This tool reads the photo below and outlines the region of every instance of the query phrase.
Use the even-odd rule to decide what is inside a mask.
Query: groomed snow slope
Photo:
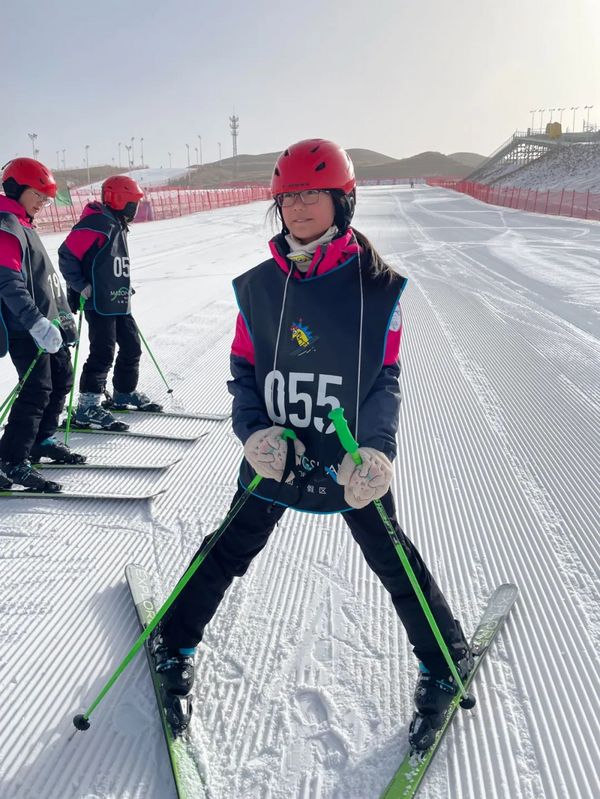
[[[488,594],[500,581],[515,580],[522,592],[509,622],[478,678],[476,710],[458,716],[422,789],[423,799],[591,799],[600,796],[598,526],[600,519],[600,391],[600,225],[493,208],[439,189],[388,187],[361,190],[356,221],[390,263],[411,278],[404,296],[403,407],[394,485],[402,526],[418,545],[467,630],[471,630]],[[210,432],[196,444],[72,437],[92,457],[125,461],[184,459],[166,473],[63,473],[79,487],[122,490],[160,483],[168,492],[152,504],[29,500],[0,506],[0,791],[2,799],[172,799],[174,792],[145,660],[140,656],[92,716],[92,729],[68,742],[73,714],[87,707],[138,634],[122,573],[128,560],[144,564],[154,575],[157,593],[165,597],[202,538],[221,520],[234,490],[240,447],[228,424],[145,418],[133,421],[134,428]],[[197,660],[196,715],[190,732],[215,799],[377,799],[404,752],[416,666],[389,600],[338,519],[289,513],[247,575],[233,586],[206,635]],[[136,317],[175,390],[175,400],[190,411],[227,411],[228,349],[236,313],[229,280],[267,256],[264,203],[135,227],[131,237]],[[149,358],[144,359],[142,387],[157,397],[165,395]],[[15,384],[11,365],[3,361],[0,377],[3,394]],[[53,258],[62,237],[46,238]]]

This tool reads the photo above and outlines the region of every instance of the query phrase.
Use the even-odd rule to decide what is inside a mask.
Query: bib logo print
[[[305,355],[316,350],[315,344],[318,339],[307,325],[300,317],[299,322],[294,322],[290,327],[291,338],[295,345],[292,350],[292,354],[299,356]]]

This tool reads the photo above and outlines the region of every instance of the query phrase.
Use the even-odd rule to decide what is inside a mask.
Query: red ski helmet
[[[143,191],[135,180],[128,176],[124,175],[117,175],[107,178],[102,185],[102,202],[114,210],[122,212],[129,203],[133,203],[137,204],[143,197]]]
[[[25,157],[12,159],[5,167],[2,174],[2,185],[7,196],[18,200],[21,195],[26,188],[31,188],[49,198],[55,198],[57,191],[57,184],[51,171],[40,162],[34,159]]]
[[[334,142],[323,139],[306,139],[291,145],[278,158],[274,168],[271,183],[271,191],[274,196],[285,192],[309,189],[336,189],[348,195],[355,189],[356,182],[353,164],[347,152]]]

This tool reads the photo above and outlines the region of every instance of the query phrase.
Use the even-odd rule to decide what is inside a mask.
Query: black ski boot
[[[11,481],[0,467],[0,490],[7,490],[11,488],[12,484],[12,479]]]
[[[112,413],[99,404],[100,395],[97,395],[98,399],[98,404],[88,404],[87,400],[82,403],[81,397],[76,412],[74,422],[74,426],[101,429],[122,432],[128,430],[130,426],[122,422],[116,420]]]
[[[44,457],[51,459],[52,463],[73,464],[83,464],[86,460],[86,456],[74,452],[65,444],[59,441],[55,437],[50,437],[39,443],[34,445],[31,451],[30,456],[32,463],[38,463]]]
[[[190,722],[192,713],[192,701],[191,692],[194,680],[194,649],[172,649],[165,643],[159,628],[150,636],[149,649],[153,659],[155,670],[160,680],[164,703],[167,713],[167,719],[174,735],[179,735],[186,729]]]
[[[449,673],[436,675],[428,670],[425,665],[419,662],[419,674],[414,695],[415,710],[409,731],[409,742],[413,750],[424,751],[432,745],[439,730],[443,725],[447,711],[458,690],[455,680]],[[449,649],[454,656],[458,673],[462,681],[466,678],[473,667],[473,660],[470,650],[466,644],[456,644]],[[461,651],[456,651],[460,647]]]
[[[142,392],[136,390],[128,393],[115,391],[111,399],[112,405],[106,407],[112,407],[116,410],[125,410],[131,407],[140,411],[150,412],[155,413],[162,412],[163,406],[155,402],[151,401],[149,397]]]
[[[56,482],[45,479],[41,473],[35,470],[28,459],[18,463],[2,462],[0,466],[4,473],[14,484],[22,486],[26,489],[31,491],[47,493],[56,493],[62,491],[62,485]]]

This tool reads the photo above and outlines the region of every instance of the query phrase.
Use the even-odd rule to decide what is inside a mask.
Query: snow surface
[[[120,174],[128,176],[137,181],[142,188],[149,188],[167,186],[170,181],[188,173],[188,168],[148,168],[131,170]],[[77,192],[91,191],[100,191],[104,180],[100,180],[87,186],[81,186],[73,190]]]
[[[477,707],[458,716],[419,794],[426,799],[593,799],[600,796],[599,588],[600,225],[495,208],[443,189],[389,187],[360,190],[356,224],[411,281],[404,296],[403,407],[394,485],[402,526],[418,545],[467,630],[472,629],[489,593],[501,581],[516,581],[522,593],[507,626],[476,680]],[[167,595],[203,537],[222,519],[233,493],[241,448],[227,423],[145,418],[133,421],[135,428],[177,431],[208,430],[210,434],[195,445],[74,435],[72,443],[92,457],[118,460],[183,458],[168,473],[63,473],[78,489],[135,489],[160,483],[168,492],[152,504],[28,500],[0,507],[0,796],[5,799],[166,799],[175,796],[145,659],[140,654],[92,716],[92,729],[69,740],[72,715],[86,709],[139,634],[122,572],[129,560],[149,568],[161,599]],[[246,576],[234,584],[209,628],[197,659],[196,712],[191,731],[198,760],[208,772],[211,799],[377,799],[404,753],[416,665],[389,600],[339,519],[288,513]],[[133,227],[131,238],[136,317],[174,389],[175,402],[191,411],[227,411],[228,354],[236,311],[229,280],[266,257],[265,202]],[[165,392],[149,359],[143,359],[142,387],[161,400]],[[6,394],[15,382],[10,363],[4,361],[0,388]],[[53,258],[63,236],[45,238]]]

